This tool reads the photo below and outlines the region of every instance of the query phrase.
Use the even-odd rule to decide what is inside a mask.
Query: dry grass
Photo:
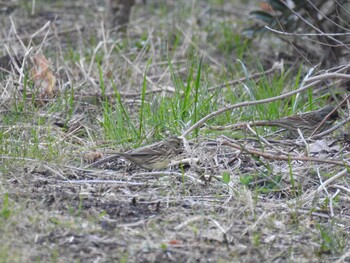
[[[347,167],[349,163],[349,141],[346,123],[335,132],[319,140],[284,140],[283,135],[274,140],[267,135],[270,130],[260,129],[249,132],[209,129],[213,125],[221,127],[237,122],[281,117],[286,113],[289,103],[304,109],[325,104],[327,99],[336,99],[339,94],[310,92],[305,96],[278,99],[269,104],[252,105],[251,101],[273,97],[291,90],[298,83],[298,67],[282,72],[279,67],[249,78],[252,73],[263,71],[256,58],[259,54],[255,44],[240,38],[239,29],[249,8],[242,4],[200,1],[149,1],[146,6],[140,3],[135,4],[126,36],[103,27],[104,6],[91,1],[78,1],[74,4],[58,0],[51,4],[38,1],[33,17],[31,5],[20,4],[9,19],[9,14],[1,14],[3,54],[20,54],[27,62],[27,68],[33,66],[31,60],[34,54],[43,54],[50,59],[56,81],[54,97],[41,98],[25,69],[22,74],[3,74],[1,79],[0,152],[0,262],[185,262],[324,262],[349,260],[350,204],[350,191]],[[86,160],[100,157],[110,150],[125,150],[175,134],[180,135],[212,112],[213,116],[187,134],[189,145],[180,159],[189,159],[188,164],[173,166],[169,172],[146,172],[119,158],[91,168]],[[344,120],[348,114],[345,108],[339,110]],[[234,108],[238,102],[247,107]],[[51,25],[46,25],[47,19],[54,19]],[[243,61],[235,63],[233,58]]]

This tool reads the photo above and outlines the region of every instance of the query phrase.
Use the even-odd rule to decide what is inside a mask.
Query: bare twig
[[[58,181],[60,182],[72,184],[97,184],[101,183],[110,184],[115,184],[123,186],[146,186],[150,184],[138,182],[123,181],[113,180],[101,180],[95,179],[97,180],[72,180]]]
[[[346,36],[350,35],[350,33],[322,33],[324,32],[318,33],[291,33],[278,30],[272,28],[268,26],[265,26],[266,29],[272,32],[280,35],[289,36]],[[342,46],[344,45],[343,43]]]
[[[151,171],[153,172],[148,172],[136,173],[132,175],[135,176],[174,176],[180,178],[186,178],[190,179],[190,180],[203,185],[206,183],[186,173],[177,172],[161,171]]]

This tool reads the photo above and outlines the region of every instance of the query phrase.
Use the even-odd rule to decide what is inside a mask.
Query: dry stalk
[[[149,186],[149,184],[148,183],[136,182],[125,181],[111,180],[101,180],[95,179],[97,180],[73,180],[57,181],[60,182],[72,184],[101,184],[99,183],[112,184],[122,186]]]

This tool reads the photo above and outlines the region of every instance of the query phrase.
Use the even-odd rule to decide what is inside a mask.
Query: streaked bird
[[[332,112],[336,108],[332,106],[327,106],[318,110],[294,115],[282,118],[277,120],[271,121],[258,121],[252,125],[259,126],[277,126],[285,129],[290,132],[290,137],[295,138],[299,137],[298,129],[300,129],[304,136],[310,136],[314,133],[316,134],[320,133],[325,130],[329,129],[335,121],[339,118],[339,114],[336,110]],[[322,122],[331,111],[332,113],[323,123],[316,131],[316,129]]]
[[[116,154],[132,162],[138,166],[147,170],[158,170],[166,168],[171,161],[179,154],[182,152],[183,147],[183,143],[181,139],[175,136],[166,139],[157,143],[139,148],[123,153],[116,153]]]

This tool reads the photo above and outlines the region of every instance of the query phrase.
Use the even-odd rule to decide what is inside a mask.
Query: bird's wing
[[[131,154],[135,156],[139,156],[154,155],[163,155],[164,153],[165,152],[157,149],[149,148],[141,148],[139,149],[127,152],[127,154]]]

